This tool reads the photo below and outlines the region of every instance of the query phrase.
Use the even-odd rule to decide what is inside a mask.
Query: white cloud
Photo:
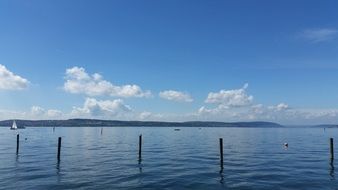
[[[32,106],[31,108],[31,112],[30,113],[34,116],[40,116],[44,114],[45,114],[45,110],[42,108],[38,106]]]
[[[0,120],[15,119],[26,119],[31,120],[31,119],[35,120],[46,119],[65,119],[67,115],[60,111],[55,109],[49,109],[47,110],[39,106],[32,106],[29,111],[20,111],[4,110],[0,110]]]
[[[21,90],[27,88],[29,84],[29,82],[27,79],[23,78],[20,76],[16,75],[10,71],[3,65],[0,64],[0,90]]]
[[[139,115],[140,120],[145,120],[149,119],[152,115],[152,113],[150,112],[144,111],[146,112],[141,112]]]
[[[8,110],[0,110],[0,118],[1,120],[14,119],[26,119],[27,117],[27,113],[18,111]]]
[[[269,121],[284,124],[306,124],[310,125],[321,124],[337,124],[338,116],[338,109],[305,109],[293,108],[284,103],[282,103],[272,106],[265,106],[261,104],[251,105],[253,106],[231,108],[220,105],[214,108],[207,108],[203,105],[197,112],[191,113],[185,113],[181,114],[175,113],[154,113],[146,111],[140,112],[135,111],[128,106],[124,104],[122,100],[97,100],[93,98],[87,98],[82,107],[74,107],[71,113],[64,113],[58,110],[48,109],[48,110],[38,106],[33,106],[28,112],[22,111],[0,110],[0,120],[11,119],[66,119],[79,117],[97,119],[139,120],[152,121],[190,121],[194,120],[205,121],[224,121],[228,122],[247,121]]]
[[[248,120],[249,115],[245,115],[245,117],[242,117],[242,116],[245,112],[246,114],[248,109],[247,107],[243,108],[231,108],[224,106],[220,105],[214,108],[207,108],[204,106],[198,109],[197,114],[196,112],[195,117],[193,120],[199,120],[218,121],[225,121],[229,122],[240,121],[244,121]]]
[[[200,107],[198,110],[198,114],[201,115],[206,115],[206,114],[210,116],[213,115],[224,115],[224,113],[231,113],[229,112],[235,113],[229,110],[231,110],[228,106],[220,105],[216,106],[218,107],[213,108],[209,108],[209,109],[204,106]]]
[[[48,109],[46,113],[49,119],[50,118],[62,118],[64,114],[62,114],[64,113],[58,110],[52,109],[49,110]]]
[[[297,109],[291,108],[287,104],[283,103],[278,104],[273,106],[265,106],[262,104],[258,104],[249,106],[241,107],[230,107],[222,105],[221,104],[214,108],[207,108],[204,106],[198,109],[197,113],[195,114],[195,118],[201,118],[205,120],[224,121],[234,122],[235,121],[270,121],[285,124],[295,123],[299,123],[305,120],[307,115],[312,114],[309,112],[301,111]]]
[[[85,102],[83,106],[84,107],[74,107],[72,112],[71,115],[79,117],[102,118],[109,119],[124,118],[127,114],[132,112],[132,110],[129,106],[124,104],[123,100],[119,99],[113,100],[97,100],[93,98],[86,98]]]
[[[248,86],[248,84],[245,84],[241,89],[229,90],[222,90],[219,92],[211,92],[209,93],[207,98],[205,101],[205,103],[211,103],[221,105],[224,107],[240,107],[247,106],[251,104],[253,100],[253,96],[249,95],[247,95],[246,90]]]
[[[207,108],[203,106],[197,110],[196,114],[191,114],[189,119],[196,120],[201,120],[224,121],[232,122],[237,121],[268,121],[275,122],[283,124],[306,124],[310,125],[321,124],[337,124],[338,116],[338,109],[307,109],[293,108],[288,105],[284,103],[280,103],[273,106],[265,106],[261,104],[238,108],[233,108],[218,106],[214,108]]]
[[[63,119],[65,115],[63,112],[55,109],[50,109],[46,110],[43,108],[39,106],[32,106],[30,112],[24,114],[30,118],[27,119]]]
[[[170,90],[166,90],[168,91],[163,91],[159,93],[159,96],[164,99],[178,102],[192,102],[193,100],[193,98],[187,93],[178,91]]]
[[[281,103],[275,106],[270,106],[269,109],[272,110],[279,111],[283,111],[289,109],[289,105],[288,105],[284,103]]]
[[[136,120],[155,121],[159,121],[167,119],[161,114],[154,113],[147,111],[136,111],[129,106],[124,103],[122,99],[108,100],[98,100],[94,98],[86,98],[86,99],[82,107],[73,107],[73,111],[69,114],[69,118],[79,117],[84,118],[100,119],[115,120]]]
[[[338,30],[334,29],[326,28],[323,28],[319,29],[309,29],[305,30],[301,33],[301,37],[302,37],[314,43],[322,42],[327,41],[329,41],[333,39],[337,36],[338,32]]]
[[[100,74],[96,73],[90,75],[86,72],[84,68],[80,67],[74,67],[66,70],[66,81],[64,84],[64,90],[67,92],[77,94],[85,94],[89,96],[103,96],[105,95],[119,97],[147,97],[151,96],[151,91],[144,91],[137,85],[128,85],[118,86],[114,85],[108,81],[104,80]]]

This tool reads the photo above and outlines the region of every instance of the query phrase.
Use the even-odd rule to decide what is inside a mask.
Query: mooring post
[[[139,138],[139,160],[141,160],[142,156],[142,135],[140,135]]]
[[[330,157],[332,161],[334,158],[334,151],[333,138],[330,138]]]
[[[101,136],[103,132],[103,128],[101,128]]]
[[[223,169],[223,139],[221,138],[220,137],[219,142],[220,148],[219,146],[220,150],[220,161],[221,169]]]
[[[19,152],[19,134],[17,134],[17,140],[16,153],[17,155]]]
[[[57,158],[59,162],[60,159],[61,145],[61,137],[59,137],[58,140],[58,145]]]

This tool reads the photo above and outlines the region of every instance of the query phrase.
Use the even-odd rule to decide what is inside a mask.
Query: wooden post
[[[140,135],[139,138],[139,160],[141,160],[142,156],[142,135]]]
[[[103,128],[101,128],[101,136],[103,132]]]
[[[333,138],[330,138],[330,157],[332,161],[334,158],[334,151]]]
[[[220,161],[221,169],[223,169],[223,139],[221,138],[220,137],[219,142],[220,148],[219,146],[220,150]]]
[[[59,162],[60,159],[61,145],[61,137],[59,137],[58,140],[58,145],[57,158]]]
[[[20,153],[19,152],[19,134],[17,134],[17,141],[16,154]]]

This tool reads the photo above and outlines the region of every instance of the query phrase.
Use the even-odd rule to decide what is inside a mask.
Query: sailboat
[[[13,130],[17,130],[17,126],[15,120],[14,120],[12,125],[10,129]]]

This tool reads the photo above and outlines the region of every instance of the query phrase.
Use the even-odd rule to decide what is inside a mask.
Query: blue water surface
[[[338,160],[331,162],[329,150],[329,137],[335,138],[338,143],[338,129],[300,128],[181,128],[179,132],[170,127],[103,127],[101,132],[101,128],[79,127],[62,127],[54,129],[49,127],[32,127],[15,131],[1,126],[0,131],[0,189],[166,189],[289,189],[338,189],[335,167]],[[219,138],[223,138],[224,148],[224,169],[220,168],[219,149]],[[61,160],[57,162],[57,145],[58,137],[62,137]],[[143,136],[142,157],[140,162],[138,155],[139,134]],[[20,147],[18,156],[16,152],[16,134],[20,133]],[[287,149],[282,145],[286,142],[290,145]]]

